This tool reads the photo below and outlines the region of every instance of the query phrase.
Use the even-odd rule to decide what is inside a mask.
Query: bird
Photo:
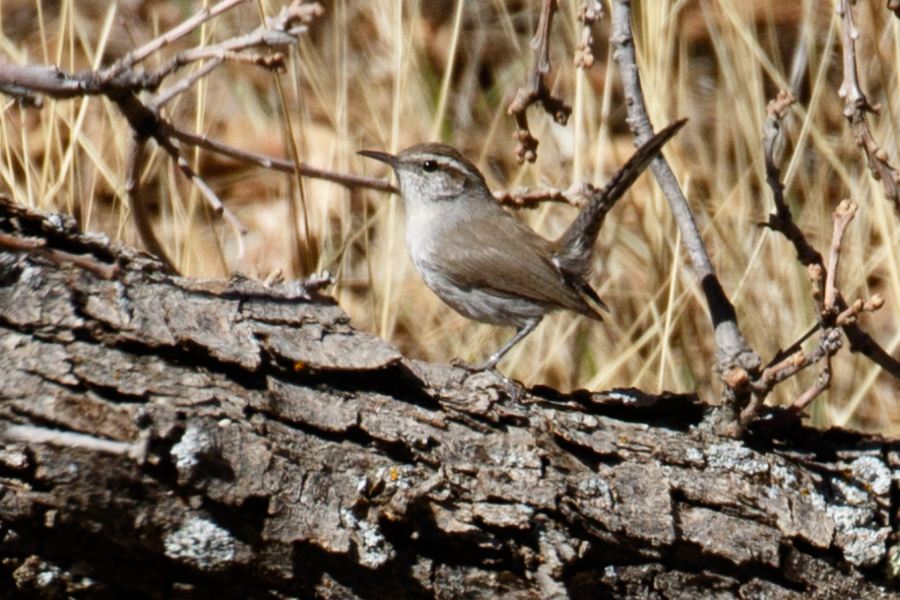
[[[605,215],[687,121],[683,119],[672,123],[644,143],[602,189],[596,190],[578,216],[557,240],[548,240],[503,209],[495,199],[479,169],[456,149],[446,144],[426,143],[415,145],[395,155],[375,150],[361,150],[359,154],[388,164],[395,172],[406,211],[406,245],[413,264],[428,287],[442,300],[459,314],[476,321],[516,329],[514,336],[482,364],[472,365],[457,360],[453,363],[474,371],[493,369],[506,353],[535,329],[547,313],[559,309],[565,309],[602,322],[601,310],[610,311],[589,283],[595,242]]]

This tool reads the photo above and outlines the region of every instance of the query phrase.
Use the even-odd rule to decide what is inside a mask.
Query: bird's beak
[[[357,154],[383,162],[395,168],[399,160],[396,156],[383,152],[371,150],[361,150]]]

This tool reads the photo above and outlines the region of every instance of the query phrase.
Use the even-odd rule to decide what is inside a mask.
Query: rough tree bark
[[[516,403],[506,397],[504,384],[489,373],[467,378],[456,368],[408,360],[378,338],[353,330],[335,302],[302,285],[266,287],[248,279],[192,280],[166,275],[149,255],[79,232],[66,217],[35,213],[1,200],[0,219],[0,598],[569,598],[896,598],[894,531],[900,458],[894,445],[847,434],[795,430],[779,442],[723,440],[712,435],[697,397],[672,395],[652,396],[633,390],[563,395],[546,388],[530,390]]]

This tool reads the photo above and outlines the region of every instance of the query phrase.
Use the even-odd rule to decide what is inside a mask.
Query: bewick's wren
[[[570,227],[555,241],[546,240],[503,209],[494,199],[480,171],[454,148],[441,144],[427,143],[414,146],[395,155],[369,150],[359,151],[361,155],[387,163],[396,173],[406,209],[406,243],[412,261],[426,283],[442,300],[459,313],[474,320],[518,329],[514,337],[481,365],[467,367],[473,370],[492,369],[511,348],[534,330],[546,313],[559,308],[566,308],[593,319],[602,320],[597,307],[608,310],[587,281],[590,271],[594,244],[605,214],[659,153],[662,147],[687,121],[681,120],[668,126],[642,145],[605,187],[594,195]]]

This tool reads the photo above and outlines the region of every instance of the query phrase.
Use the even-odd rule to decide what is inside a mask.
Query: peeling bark
[[[624,390],[564,395],[539,387],[510,402],[504,382],[489,373],[467,377],[460,369],[408,360],[378,338],[354,330],[335,302],[300,283],[269,288],[248,279],[192,280],[166,275],[155,259],[96,235],[80,234],[70,219],[30,211],[0,199],[0,597],[7,598],[532,598],[894,598],[896,488],[900,456],[895,445],[839,432],[816,433],[798,428],[773,444],[758,436],[743,442],[715,437],[697,397]]]

